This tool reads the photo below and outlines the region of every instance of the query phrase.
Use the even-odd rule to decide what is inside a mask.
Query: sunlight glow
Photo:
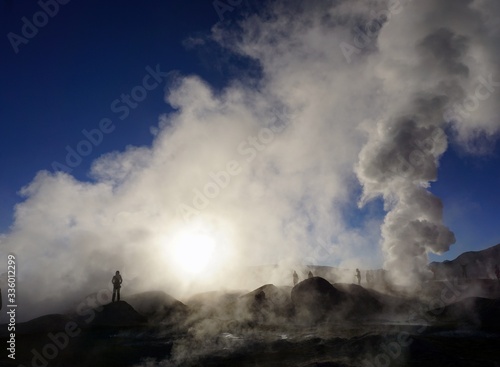
[[[215,241],[210,235],[199,233],[191,233],[187,232],[179,235],[174,244],[173,253],[174,260],[176,264],[180,269],[193,275],[198,274],[206,268],[212,258],[215,247]]]

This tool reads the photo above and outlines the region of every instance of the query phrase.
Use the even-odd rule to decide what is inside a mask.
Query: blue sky
[[[10,33],[22,34],[23,16],[30,20],[41,7],[35,2],[2,2],[0,29],[3,39],[0,45],[1,64],[0,153],[0,233],[7,233],[13,221],[13,207],[22,200],[17,191],[31,182],[39,170],[52,170],[53,161],[64,163],[67,145],[73,148],[84,138],[82,131],[96,129],[103,118],[109,118],[115,127],[71,172],[80,181],[90,181],[88,174],[92,162],[103,154],[123,150],[128,146],[150,146],[153,140],[151,128],[158,125],[159,115],[174,111],[165,101],[165,88],[169,86],[170,78],[148,91],[146,97],[123,119],[111,107],[112,103],[141,83],[150,68],[164,72],[177,71],[184,75],[196,74],[216,90],[226,86],[229,81],[235,79],[247,82],[249,76],[258,76],[259,72],[254,65],[209,42],[195,48],[190,41],[206,37],[220,18],[211,1],[178,1],[122,2],[118,5],[92,1],[83,2],[74,0],[59,6],[58,13],[25,44],[19,44],[17,54],[6,36]],[[465,251],[482,249],[500,242],[498,227],[498,209],[500,205],[500,146],[497,142],[488,154],[476,155],[465,152],[460,145],[452,143],[440,160],[437,182],[431,184],[431,192],[441,198],[444,204],[444,222],[456,235],[457,243],[443,256],[430,255],[430,260],[452,259]],[[360,211],[356,205],[357,198],[351,196],[351,203],[345,206],[345,220],[351,228],[363,228],[370,218],[380,221],[384,214],[380,198]],[[228,31],[240,19],[258,7],[242,0],[240,5],[224,13],[225,21],[218,24]],[[357,185],[354,192],[361,193],[361,186]],[[169,182],[175,181],[175,177],[169,177]]]
[[[149,145],[153,139],[149,129],[157,124],[159,115],[171,110],[164,100],[165,83],[155,89],[123,120],[109,108],[112,102],[141,82],[147,66],[159,66],[162,71],[178,70],[184,73],[197,73],[215,85],[222,85],[226,77],[183,46],[183,40],[200,32],[207,33],[220,18],[209,1],[189,2],[151,2],[145,6],[137,2],[124,2],[117,6],[104,5],[98,1],[82,2],[73,1],[60,6],[59,13],[48,22],[28,44],[21,44],[17,55],[6,36],[1,45],[2,63],[2,76],[1,93],[4,103],[0,113],[2,124],[0,163],[2,167],[0,229],[5,232],[12,220],[12,208],[20,199],[16,192],[31,181],[38,170],[51,170],[53,161],[64,162],[67,153],[65,148],[68,144],[74,148],[83,137],[81,130],[96,128],[102,118],[109,117],[115,121],[116,129],[71,172],[79,179],[86,180],[91,161],[105,152],[124,149],[128,145]],[[11,32],[21,35],[22,17],[31,18],[41,8],[34,2],[14,2],[9,9],[6,4],[2,10],[1,32],[4,36]]]
[[[498,216],[497,212],[500,202],[500,145],[496,143],[494,151],[485,156],[471,156],[465,154],[455,147],[446,152],[441,160],[438,181],[432,184],[431,191],[442,199],[444,206],[444,216],[446,224],[455,232],[457,242],[450,251],[442,256],[431,255],[431,259],[439,261],[443,258],[448,259],[453,259],[463,252],[480,250],[491,246],[500,243],[498,228]]]

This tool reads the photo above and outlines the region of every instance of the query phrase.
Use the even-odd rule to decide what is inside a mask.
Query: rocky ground
[[[131,296],[126,300],[87,310],[79,314],[47,315],[16,326],[16,360],[10,360],[4,352],[0,361],[1,366],[145,366],[294,366],[301,367],[324,366],[500,366],[500,299],[485,296],[498,294],[498,282],[491,280],[456,282],[434,281],[424,285],[420,294],[412,297],[363,287],[355,284],[331,283],[319,276],[304,280],[294,287],[277,287],[269,283],[248,293],[236,292],[214,292],[197,295],[182,303],[162,292],[148,292]],[[0,327],[1,343],[8,346],[7,326]]]

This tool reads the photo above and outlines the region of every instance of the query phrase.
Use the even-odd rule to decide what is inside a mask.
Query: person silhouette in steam
[[[356,277],[358,281],[358,285],[360,285],[361,277],[360,271],[357,267],[356,269]]]
[[[117,301],[120,301],[120,290],[122,282],[122,278],[118,270],[116,272],[112,279],[113,288],[112,301],[113,302],[115,302],[115,298],[116,296]]]
[[[298,282],[299,278],[297,273],[295,272],[297,271],[293,271],[293,281],[294,287]]]

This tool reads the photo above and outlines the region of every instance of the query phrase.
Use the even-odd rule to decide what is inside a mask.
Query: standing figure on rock
[[[295,272],[297,271],[293,271],[293,281],[294,287],[298,282],[299,278],[297,273]]]
[[[122,278],[118,270],[116,272],[112,279],[113,288],[112,301],[113,302],[115,302],[115,297],[117,301],[120,301],[120,290],[122,282]]]
[[[313,271],[309,271],[308,276],[308,278],[313,278],[314,276],[312,272]]]
[[[358,281],[358,285],[360,285],[361,277],[360,271],[357,267],[356,269],[356,277]]]

